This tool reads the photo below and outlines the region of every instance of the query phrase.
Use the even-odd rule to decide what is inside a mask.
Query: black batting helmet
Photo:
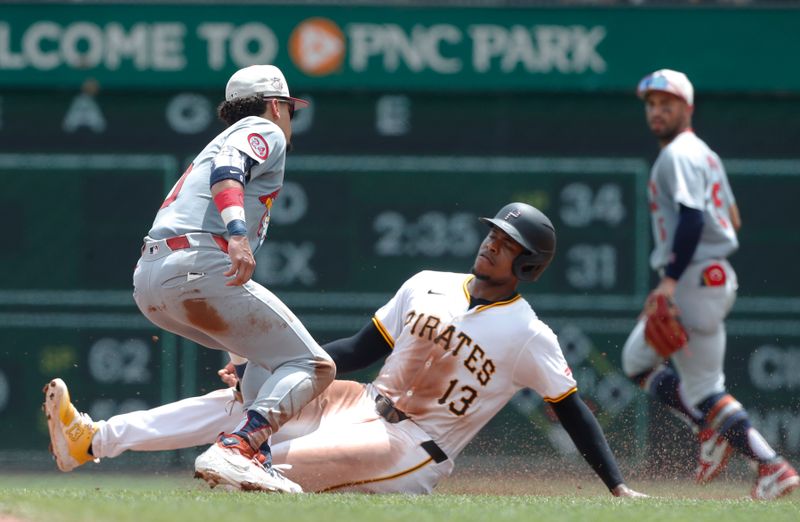
[[[556,236],[554,228],[550,220],[542,212],[530,205],[523,203],[515,202],[502,207],[494,218],[480,217],[480,221],[500,229],[511,237],[525,249],[513,262],[512,269],[515,276],[522,281],[536,281],[549,264],[554,256],[556,244]]]

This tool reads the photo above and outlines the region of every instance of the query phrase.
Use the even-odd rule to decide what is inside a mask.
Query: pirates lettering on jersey
[[[476,377],[481,385],[485,386],[488,383],[495,371],[495,366],[492,360],[484,357],[485,353],[479,345],[475,344],[471,351],[469,356],[464,361],[464,365],[471,373],[475,374],[477,371]],[[476,366],[478,362],[482,365],[480,367]]]
[[[427,333],[427,340],[434,340],[434,333],[435,329],[441,321],[439,318],[431,315],[426,316],[425,314],[421,313],[417,315],[414,311],[410,311],[406,324],[408,324],[416,314],[416,320],[411,330],[411,335],[417,335],[421,338],[425,338]],[[418,332],[417,331],[418,325],[420,328]],[[425,321],[421,320],[426,317]],[[420,326],[421,321],[422,325]]]
[[[495,364],[491,358],[487,357],[483,348],[472,340],[470,336],[461,331],[456,330],[455,325],[448,325],[437,336],[436,329],[442,322],[440,318],[429,314],[419,313],[412,310],[407,315],[405,321],[406,326],[413,323],[410,333],[418,337],[433,342],[431,348],[438,347],[454,356],[458,356],[463,346],[468,348],[463,351],[463,365],[471,374],[475,375],[479,383],[484,387],[488,384],[496,370]]]

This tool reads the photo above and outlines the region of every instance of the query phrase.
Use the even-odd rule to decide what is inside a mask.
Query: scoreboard
[[[529,158],[339,156],[335,157],[291,157],[287,163],[288,181],[275,205],[273,227],[269,233],[258,274],[266,281],[295,290],[315,288],[329,292],[392,292],[408,277],[422,268],[468,272],[487,229],[476,218],[493,214],[509,201],[529,202],[550,216],[558,233],[557,258],[561,258],[537,287],[537,292],[579,296],[588,293],[636,295],[646,289],[649,270],[640,260],[628,255],[638,243],[647,244],[648,225],[643,203],[635,197],[647,167],[638,160],[595,159],[548,160]]]
[[[494,96],[486,102],[505,116],[479,125],[467,118],[457,121],[458,108],[482,103],[479,96],[441,97],[326,93],[315,96],[319,109],[297,122],[299,151],[287,157],[286,182],[275,204],[267,242],[257,254],[256,277],[289,305],[321,343],[358,330],[409,276],[423,269],[468,272],[486,229],[476,218],[491,215],[509,201],[527,201],[546,212],[559,233],[556,258],[540,282],[520,288],[540,316],[555,329],[583,393],[621,454],[645,451],[629,441],[645,433],[644,399],[620,372],[620,351],[653,282],[648,262],[651,241],[645,192],[650,160],[626,152],[610,157],[541,154],[538,138],[568,142],[572,135],[556,128],[549,139],[526,118],[533,114],[552,125],[559,119],[542,100]],[[47,430],[39,410],[41,386],[55,375],[66,379],[80,408],[98,419],[200,393],[217,387],[215,373],[225,360],[222,355],[156,329],[137,311],[131,296],[131,277],[142,239],[164,197],[197,150],[216,132],[209,93],[158,93],[133,99],[117,92],[78,102],[75,96],[4,92],[0,114],[0,209],[8,234],[0,255],[0,435],[4,449],[45,449]],[[773,445],[789,455],[800,455],[800,379],[799,277],[793,265],[800,251],[793,210],[800,178],[800,160],[737,160],[724,158],[742,213],[741,251],[732,258],[740,283],[740,298],[727,324],[729,335],[727,370],[729,385]],[[506,451],[570,451],[572,444],[544,412],[537,397],[523,392],[486,431]],[[24,125],[22,108],[53,114],[38,130]],[[613,109],[625,121],[635,114],[624,103],[612,100]],[[585,136],[575,136],[574,151],[592,151]],[[370,370],[348,378],[371,378]],[[21,429],[36,435],[19,439]]]

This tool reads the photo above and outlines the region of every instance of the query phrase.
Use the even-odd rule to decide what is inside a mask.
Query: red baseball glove
[[[662,357],[667,358],[684,347],[688,341],[688,335],[680,321],[678,307],[669,299],[663,295],[650,296],[645,304],[644,313],[646,317],[645,338],[650,347]]]

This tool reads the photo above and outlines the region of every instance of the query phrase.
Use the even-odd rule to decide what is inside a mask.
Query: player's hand
[[[237,386],[238,378],[233,363],[229,362],[225,367],[217,371],[219,377],[225,385],[232,388]]]
[[[675,288],[677,284],[676,280],[670,277],[665,276],[661,280],[657,287],[652,290],[646,299],[644,309],[639,318],[647,317],[647,304],[654,300],[655,297],[659,295],[664,295],[667,299],[669,301],[674,303],[674,298]]]
[[[627,498],[649,498],[649,495],[644,494],[633,490],[624,484],[620,484],[611,490],[612,495],[616,497]]]
[[[670,277],[665,276],[661,280],[656,288],[652,290],[649,297],[652,297],[658,295],[663,295],[670,300],[674,299],[675,289],[677,285],[677,281]]]
[[[246,236],[231,236],[228,245],[228,252],[231,262],[231,268],[223,275],[227,277],[235,276],[230,281],[226,282],[226,286],[241,286],[251,279],[255,266],[255,260]]]

